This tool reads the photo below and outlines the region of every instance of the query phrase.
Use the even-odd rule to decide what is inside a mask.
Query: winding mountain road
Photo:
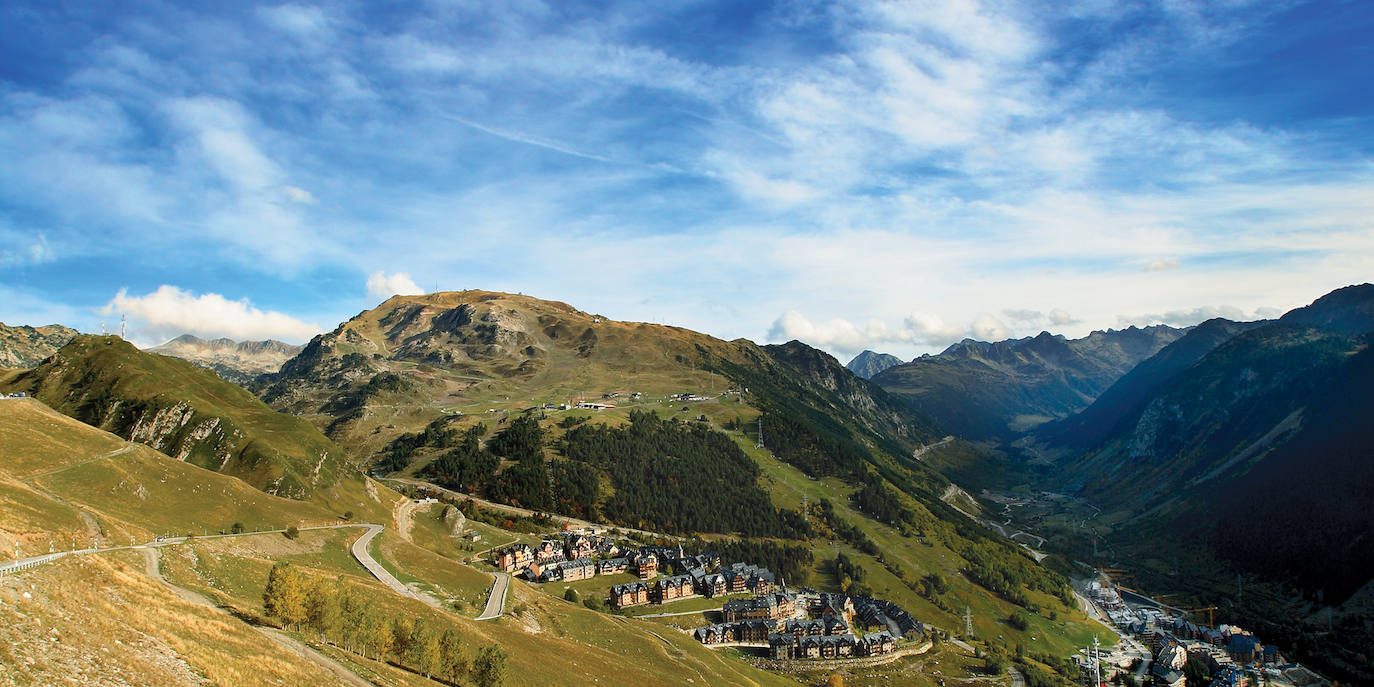
[[[503,614],[506,596],[511,575],[503,572],[493,573],[495,579],[483,612],[475,620],[491,620],[499,617]]]

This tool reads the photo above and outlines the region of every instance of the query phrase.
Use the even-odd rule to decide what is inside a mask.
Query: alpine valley
[[[1374,395],[1374,285],[1346,287],[1276,320],[1102,331],[1074,341],[1050,334],[998,342],[965,341],[907,363],[869,351],[848,365],[799,341],[767,346],[656,324],[617,321],[559,302],[479,289],[390,298],[301,346],[180,338],[153,349],[55,328],[7,328],[0,412],[0,551],[15,550],[0,582],[0,683],[388,685],[707,684],[1066,684],[1084,679],[1083,646],[1122,640],[1096,595],[1129,579],[1163,611],[1248,628],[1288,656],[1345,681],[1370,671],[1374,517]],[[1129,640],[1121,645],[1122,674],[1148,679],[1150,652]]]

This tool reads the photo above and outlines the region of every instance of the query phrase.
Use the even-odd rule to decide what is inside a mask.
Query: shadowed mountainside
[[[1183,330],[1162,326],[1093,332],[1082,339],[1071,340],[1044,332],[1034,337],[990,343],[968,340],[950,346],[938,355],[924,355],[911,362],[886,369],[873,377],[874,382],[950,431],[965,438],[1009,440],[1043,422],[1068,416],[1085,408],[1122,375],[1182,335]]]

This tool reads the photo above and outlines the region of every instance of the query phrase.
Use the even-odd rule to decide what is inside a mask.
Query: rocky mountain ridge
[[[228,338],[206,340],[187,333],[146,351],[181,359],[202,367],[212,369],[224,379],[242,385],[247,385],[260,375],[278,372],[282,364],[299,353],[302,347],[273,340],[239,342]]]
[[[890,354],[880,353],[869,350],[865,350],[853,358],[845,367],[858,376],[865,379],[870,379],[877,374],[889,368],[903,363],[902,359]]]
[[[1041,423],[1068,416],[1090,405],[1104,390],[1139,363],[1184,334],[1184,330],[1157,324],[1149,327],[1091,332],[1088,336],[1073,340],[1046,332],[1033,337],[988,343],[969,339],[952,345],[938,355],[924,355],[910,362],[887,369],[874,376],[873,381],[952,432],[966,438],[1010,440]]]
[[[56,324],[34,327],[25,325],[11,326],[0,323],[0,368],[19,369],[35,367],[80,333],[75,330]]]

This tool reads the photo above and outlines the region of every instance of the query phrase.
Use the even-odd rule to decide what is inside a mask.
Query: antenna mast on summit
[[[126,339],[126,316],[122,314],[121,316],[121,320],[120,339]]]

